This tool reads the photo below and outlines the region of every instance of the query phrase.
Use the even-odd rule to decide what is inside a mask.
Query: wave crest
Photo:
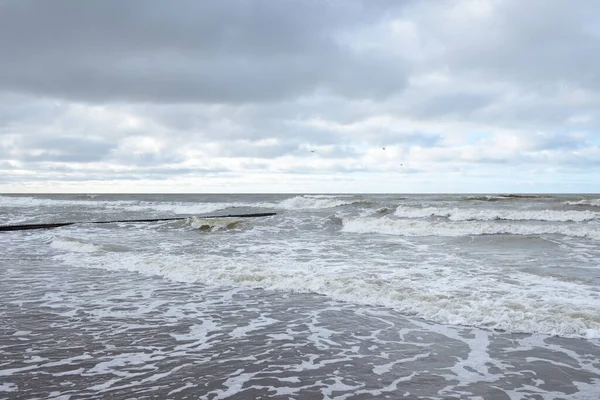
[[[423,218],[435,216],[447,218],[452,221],[490,221],[494,220],[521,221],[583,222],[599,218],[600,214],[592,211],[575,211],[553,210],[513,210],[491,209],[448,208],[432,207],[416,208],[412,207],[399,206],[394,213],[395,216],[402,218]]]
[[[237,259],[234,267],[230,258],[207,255],[201,260],[192,256],[165,256],[158,258],[137,255],[94,258],[83,266],[134,271],[180,281],[243,287],[250,287],[287,292],[298,292],[323,294],[337,300],[355,303],[387,306],[408,315],[443,324],[473,326],[485,329],[498,329],[517,333],[539,333],[567,337],[600,338],[600,295],[592,288],[578,282],[567,282],[548,276],[541,276],[517,272],[500,274],[479,265],[473,267],[481,269],[478,274],[462,271],[450,265],[416,262],[387,272],[364,267],[364,262],[358,261],[331,268],[323,264],[308,269],[306,263],[291,260],[283,254],[270,256],[256,263],[256,258]],[[80,258],[71,258],[67,255],[61,259],[81,266]]]
[[[332,208],[357,203],[358,201],[346,198],[332,197],[301,196],[297,196],[292,198],[286,199],[276,204],[280,208],[293,210],[296,209],[313,209]]]
[[[195,217],[188,219],[190,226],[203,232],[228,231],[242,228],[247,225],[247,221],[244,221],[240,219],[222,218],[208,218]]]
[[[444,236],[448,237],[471,236],[504,234],[529,236],[550,235],[556,234],[560,235],[595,239],[600,241],[600,231],[590,226],[580,225],[575,226],[540,224],[498,223],[491,221],[460,221],[456,222],[444,221],[432,221],[413,219],[393,219],[386,217],[378,218],[372,217],[344,218],[342,231],[354,233],[377,233],[404,236]]]
[[[490,201],[488,202],[516,200],[523,199],[534,199],[547,198],[552,197],[547,195],[520,194],[499,194],[497,195],[474,195],[462,197],[460,200],[471,201]]]
[[[598,199],[584,199],[577,201],[568,201],[564,203],[565,205],[578,206],[587,206],[600,207],[600,198],[596,198]]]
[[[79,239],[74,238],[65,236],[59,236],[52,239],[50,243],[52,248],[60,250],[69,252],[82,253],[90,253],[102,251],[102,247],[89,243],[83,241]]]

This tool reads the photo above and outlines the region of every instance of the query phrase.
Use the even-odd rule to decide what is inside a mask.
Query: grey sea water
[[[80,224],[49,230],[0,232],[0,398],[225,399],[600,399],[600,195],[79,195],[0,195],[0,225],[170,217],[184,216],[184,220],[147,223]],[[202,218],[207,215],[241,214],[247,212],[277,212],[275,216],[254,219]]]

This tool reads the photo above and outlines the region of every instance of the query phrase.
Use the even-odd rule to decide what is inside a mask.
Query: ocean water
[[[600,399],[600,195],[80,195],[0,195],[0,225],[82,221],[74,225],[48,230],[0,232],[0,398],[51,399],[109,398],[229,399]],[[182,220],[147,223],[88,224],[84,222],[164,217],[189,217]],[[256,218],[202,218],[211,215],[276,212],[275,216]]]

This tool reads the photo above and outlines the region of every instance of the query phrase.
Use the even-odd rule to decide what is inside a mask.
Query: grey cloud
[[[308,129],[295,123],[295,119],[299,114],[312,115],[316,112],[323,113],[323,108],[316,110],[308,110],[299,104],[284,102],[268,106],[261,104],[235,106],[231,105],[218,107],[198,105],[183,105],[179,107],[171,105],[161,106],[154,105],[135,107],[136,111],[162,125],[169,134],[168,141],[171,148],[191,148],[202,149],[205,143],[219,143],[219,153],[213,156],[261,157],[270,158],[285,155],[306,153],[308,147],[322,145],[340,144],[341,139],[336,133],[322,129]],[[268,145],[256,143],[264,139],[276,139],[277,143]]]
[[[442,75],[445,79],[422,86],[411,87],[402,94],[402,98],[388,108],[419,119],[437,118],[478,122],[510,128],[538,130],[553,130],[560,126],[566,129],[600,129],[600,96],[600,31],[596,19],[600,12],[600,3],[594,0],[582,0],[575,3],[565,0],[548,1],[542,0],[522,1],[518,0],[488,1],[449,0],[438,2],[418,2],[403,14],[403,20],[411,24],[416,31],[414,45],[428,44],[436,48],[419,47],[421,58],[413,64],[413,71],[421,76]],[[586,122],[569,126],[571,118],[584,115],[591,117]]]
[[[79,2],[62,0],[52,1],[4,1],[0,7],[0,51],[4,55],[0,68],[0,89],[92,101],[209,102],[232,102],[265,101],[297,96],[320,89],[352,97],[377,97],[390,95],[404,87],[406,70],[401,59],[379,52],[358,53],[341,44],[336,36],[346,30],[377,21],[392,9],[401,7],[404,2],[355,1],[227,1],[125,1]]]
[[[402,145],[410,147],[414,146],[427,147],[434,147],[439,145],[443,138],[443,134],[419,132],[385,132],[378,135],[378,141],[385,145]]]
[[[294,175],[313,175],[322,171],[322,168],[310,165],[306,165],[306,166],[298,168],[299,167],[290,168],[286,169],[285,172]],[[358,166],[352,166],[335,166],[331,168],[331,172],[338,173],[343,173],[364,172],[368,170],[367,168]]]
[[[113,161],[123,165],[151,166],[153,165],[174,164],[182,161],[181,157],[178,157],[173,149],[158,153],[133,153],[117,152],[119,141],[98,137],[70,136],[47,136],[38,134],[34,131],[19,136],[19,140],[13,145],[0,147],[0,159],[8,158],[28,163],[89,163],[103,161]],[[57,166],[53,170],[58,171]]]
[[[144,172],[156,175],[171,176],[178,175],[176,176],[189,175],[202,175],[227,172],[230,170],[223,168],[214,168],[210,169],[206,168],[193,168],[171,167],[154,167],[145,169]]]
[[[535,134],[528,137],[531,145],[530,149],[538,151],[543,150],[573,150],[591,145],[590,144],[587,139],[586,135],[577,135],[569,133],[559,132],[561,133],[555,133]]]
[[[292,143],[288,143],[268,145],[257,145],[256,143],[239,141],[233,141],[235,142],[224,143],[222,144],[219,152],[219,156],[238,158],[236,157],[263,158],[268,159],[294,153],[298,148]]]
[[[27,162],[34,161],[76,162],[77,163],[99,161],[107,157],[109,153],[115,146],[115,144],[99,138],[71,137],[67,136],[57,137],[39,137],[36,135],[30,135],[26,136],[22,136],[17,148],[8,148],[5,157],[9,155],[18,160]]]
[[[430,93],[421,99],[422,103],[416,101],[405,108],[407,113],[423,119],[438,118],[453,120],[477,122],[483,125],[494,126],[520,130],[530,130],[532,135],[539,131],[554,132],[559,136],[566,134],[570,131],[598,131],[600,127],[600,96],[587,96],[578,101],[572,101],[572,94],[538,94],[534,95],[524,87],[522,92],[514,93],[499,93],[480,96],[481,101],[477,102],[477,96],[473,97],[471,105],[468,101],[458,105],[454,104],[450,101],[445,104],[435,99],[446,96],[451,99],[452,95]],[[456,97],[462,96],[457,92]],[[584,119],[577,122],[577,118]]]
[[[548,97],[556,101],[550,104],[545,103],[543,99],[521,102],[516,99],[511,102],[498,98],[493,107],[483,110],[479,110],[470,115],[472,119],[484,123],[519,129],[527,128],[533,131],[539,130],[552,131],[557,129],[561,131],[576,130],[600,130],[600,101],[591,99],[584,105],[573,104],[557,95]],[[590,119],[576,124],[569,122],[570,118],[583,116]]]
[[[490,104],[496,99],[491,94],[485,94],[462,92],[457,92],[453,93],[441,93],[438,95],[431,95],[413,104],[409,104],[408,107],[412,115],[422,118],[451,116],[456,116],[460,118],[469,117],[474,113]]]
[[[327,150],[327,152],[323,152],[315,150],[314,155],[318,157],[329,158],[358,158],[363,154],[365,149],[362,151],[352,146],[339,145]],[[305,150],[304,152],[306,156],[307,155]]]
[[[50,161],[83,163],[104,160],[115,146],[115,144],[101,139],[76,137],[59,137],[37,138],[29,137],[22,145],[23,152],[21,159],[24,161]]]
[[[234,105],[150,105],[134,106],[133,111],[160,124],[170,131],[180,132],[182,140],[208,140],[215,139],[229,141],[244,139],[253,140],[268,138],[275,138],[287,141],[293,141],[298,144],[307,143],[329,144],[339,142],[339,137],[328,130],[306,129],[297,125],[299,121],[326,116],[334,120],[347,123],[356,122],[372,114],[372,110],[365,112],[361,106],[345,99],[337,98],[328,100],[321,97],[318,101],[307,103],[300,101],[285,101],[267,104],[261,103]]]
[[[359,123],[371,117],[381,116],[382,111],[387,111],[384,107],[368,104],[357,103],[339,98],[322,98],[312,103],[292,102],[284,102],[268,105],[261,104],[209,106],[195,105],[172,106],[147,106],[135,107],[136,111],[176,132],[176,136],[172,136],[169,140],[179,140],[181,144],[191,142],[200,142],[204,140],[216,140],[229,143],[242,139],[254,141],[267,138],[275,138],[280,141],[282,148],[287,146],[290,151],[294,146],[304,148],[311,145],[333,145],[344,146],[358,141],[378,146],[400,144],[422,145],[428,147],[438,144],[443,139],[443,132],[412,132],[404,130],[400,127],[388,128],[379,130],[371,128],[355,135],[349,135],[324,127],[309,126],[304,121],[323,118],[329,121],[346,124]],[[390,105],[389,110],[395,110]]]
[[[168,179],[175,176],[222,174],[232,179],[245,177],[227,169],[228,159],[246,158],[230,163],[254,172],[290,170],[283,173],[316,174],[378,171],[381,166],[369,151],[396,145],[401,157],[448,171],[480,165],[482,171],[502,170],[511,165],[593,168],[600,163],[597,150],[600,121],[599,73],[600,69],[600,32],[594,20],[600,11],[600,4],[594,0],[568,1],[449,1],[315,0],[145,1],[7,0],[0,2],[0,167],[4,180],[37,180]],[[495,143],[490,137],[495,131],[519,136],[517,150],[497,154],[480,144]],[[387,21],[402,18],[406,35],[401,37]],[[225,165],[215,170],[186,167],[198,164],[198,153],[208,165]],[[437,126],[436,131],[421,131],[403,127],[400,121],[409,121],[410,126]],[[480,147],[461,156],[462,140]],[[418,164],[409,169],[406,162],[401,173],[420,172]],[[289,156],[288,168],[275,158]],[[473,15],[461,6],[480,7]],[[132,136],[148,141],[138,147]],[[336,129],[354,124],[365,129]],[[491,3],[492,13],[479,19]],[[128,172],[110,172],[109,165]],[[104,163],[106,170],[91,168]]]
[[[137,153],[111,152],[109,159],[110,161],[114,161],[121,165],[144,167],[151,168],[149,167],[158,165],[160,166],[179,163],[183,161],[183,158],[177,155],[173,149],[169,149],[160,153],[148,152]]]
[[[0,135],[12,133],[14,131],[18,131],[29,125],[38,125],[51,124],[57,117],[61,115],[60,107],[56,106],[56,102],[26,96],[3,94],[0,86]],[[3,61],[0,57],[0,66]]]
[[[16,170],[17,168],[13,163],[6,161],[0,161],[0,170]]]
[[[173,177],[190,176],[207,176],[219,173],[227,173],[228,169],[220,168],[209,169],[201,168],[155,167],[144,168],[144,167],[125,172],[109,171],[105,169],[88,169],[84,172],[77,168],[71,166],[49,162],[32,162],[25,165],[24,168],[37,170],[35,176],[27,176],[27,181],[47,181],[60,175],[60,180],[65,181],[87,181],[124,180],[154,179],[161,180],[172,179]],[[19,182],[23,180],[25,176],[7,173],[0,175],[0,182]],[[4,169],[12,171],[20,170],[20,168],[12,167],[8,163],[0,162],[0,170]],[[4,168],[8,164],[9,168]]]
[[[168,164],[168,163],[181,161],[181,159],[173,156],[165,156],[161,154],[149,153],[143,153],[131,155],[127,157],[120,156],[115,158],[120,164],[125,165],[149,166],[156,165]]]
[[[492,77],[496,79],[514,81],[540,92],[555,93],[556,86],[571,85],[600,87],[600,31],[597,27],[597,17],[600,13],[600,3],[594,0],[582,0],[575,3],[567,0],[548,1],[542,0],[521,1],[517,0],[493,2],[492,15],[479,21],[474,20],[466,26],[463,20],[461,26],[443,21],[431,25],[432,30],[445,47],[441,61],[455,73],[469,73],[474,77]]]

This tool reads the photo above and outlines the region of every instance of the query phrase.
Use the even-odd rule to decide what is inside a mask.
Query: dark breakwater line
[[[146,219],[124,220],[98,221],[91,221],[51,223],[39,224],[22,224],[16,225],[0,226],[0,232],[7,231],[34,230],[37,229],[48,229],[77,224],[82,224],[86,223],[91,224],[125,223],[155,222],[164,221],[182,220],[193,217],[191,216],[184,217],[158,218]],[[202,216],[201,218],[249,218],[264,217],[276,215],[276,213],[254,213],[250,214],[226,215]]]

